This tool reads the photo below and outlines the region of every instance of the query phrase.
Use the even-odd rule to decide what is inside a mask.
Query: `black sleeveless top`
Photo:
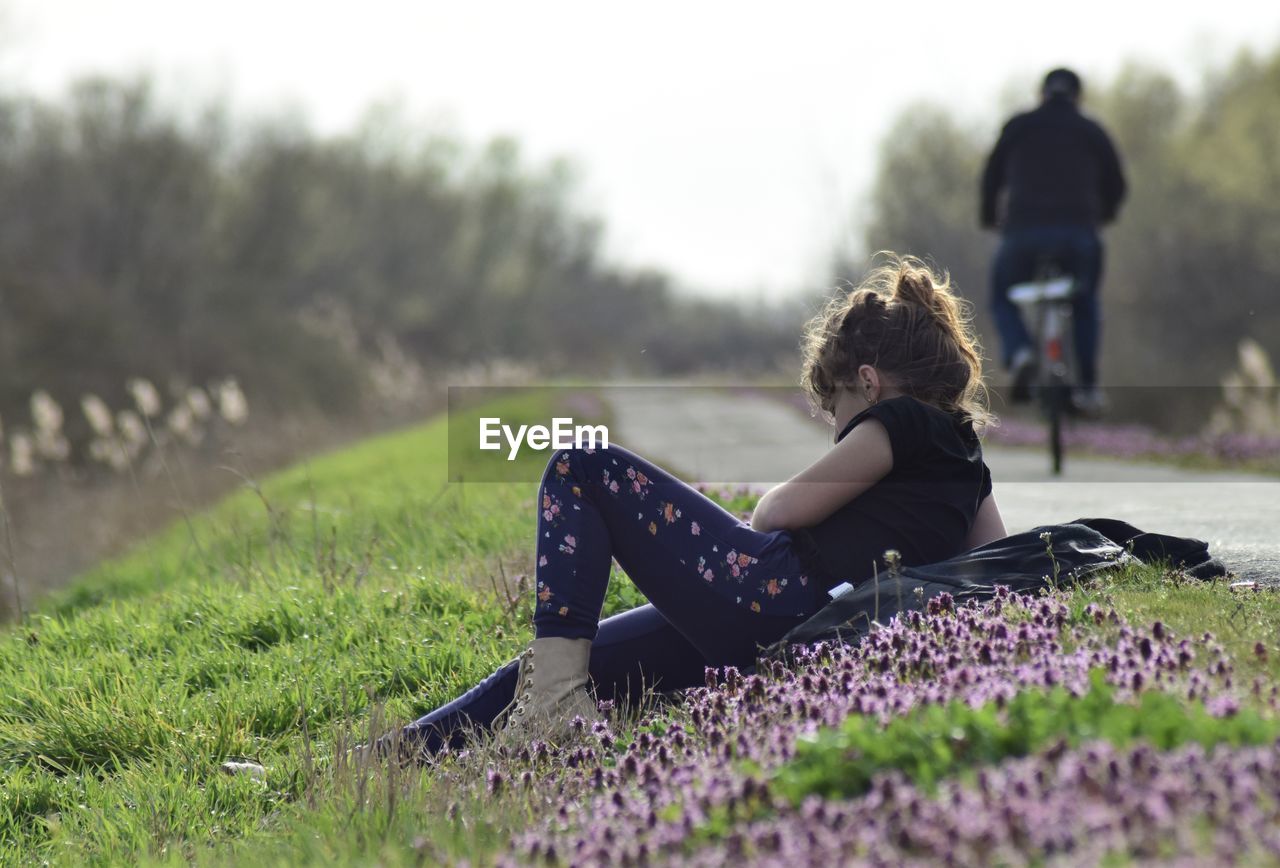
[[[827,588],[846,581],[854,584],[886,573],[885,550],[898,550],[904,566],[919,565],[943,560],[960,553],[980,505],[992,489],[989,471],[983,460],[981,444],[971,423],[909,396],[901,396],[881,401],[854,417],[837,438],[837,443],[866,419],[878,419],[886,429],[893,453],[893,467],[889,474],[817,525],[792,533],[796,550],[808,570]]]

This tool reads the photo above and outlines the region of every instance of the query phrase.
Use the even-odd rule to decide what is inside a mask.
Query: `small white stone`
[[[226,774],[236,776],[246,776],[256,780],[264,780],[266,775],[266,770],[264,766],[252,762],[234,761],[228,761],[220,764],[220,770]]]

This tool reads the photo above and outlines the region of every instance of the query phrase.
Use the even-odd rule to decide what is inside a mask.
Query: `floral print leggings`
[[[638,702],[646,689],[675,690],[703,684],[705,666],[754,666],[759,647],[774,642],[824,604],[827,595],[807,576],[786,532],[760,533],[663,470],[616,445],[607,449],[558,451],[551,459],[539,488],[535,628],[538,637],[593,638],[588,671],[598,699],[617,702]],[[426,754],[464,745],[470,732],[487,729],[514,695],[518,666],[513,660],[463,695],[406,726],[396,737]],[[651,602],[598,623],[614,558]]]
[[[537,637],[595,638],[613,559],[662,615],[697,645],[707,608],[738,608],[748,613],[795,617],[816,611],[820,594],[792,547],[789,532],[760,533],[689,486],[649,462],[618,446],[607,448],[558,451],[549,463],[540,486],[534,627]]]

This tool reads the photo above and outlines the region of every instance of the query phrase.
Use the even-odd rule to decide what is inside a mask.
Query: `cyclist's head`
[[[1082,98],[1083,88],[1080,77],[1072,70],[1065,68],[1056,68],[1047,73],[1042,83],[1041,92],[1043,99],[1064,98],[1076,103]]]
[[[800,383],[814,408],[830,415],[842,389],[855,388],[859,366],[870,365],[896,390],[982,425],[989,420],[982,374],[980,348],[969,324],[967,305],[954,293],[947,273],[938,273],[916,258],[889,254],[889,262],[871,272],[855,290],[837,293],[807,325],[802,343],[803,369]]]

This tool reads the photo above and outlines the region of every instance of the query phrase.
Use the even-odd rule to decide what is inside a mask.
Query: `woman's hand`
[[[815,525],[868,489],[891,471],[893,466],[892,446],[884,426],[877,419],[867,419],[859,424],[826,454],[790,480],[773,488],[762,497],[751,517],[751,525],[756,531],[792,530]]]

